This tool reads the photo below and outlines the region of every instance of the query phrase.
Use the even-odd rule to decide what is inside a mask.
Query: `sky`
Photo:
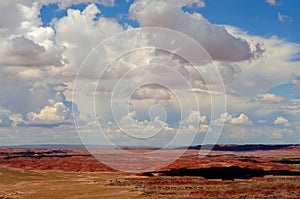
[[[215,0],[45,0],[16,0],[1,2],[0,11],[0,145],[59,144],[87,144],[139,146],[173,146],[222,143],[245,144],[253,143],[266,144],[300,143],[300,22],[299,1],[283,0],[221,1]]]

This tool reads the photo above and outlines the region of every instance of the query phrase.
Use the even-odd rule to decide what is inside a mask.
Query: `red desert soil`
[[[82,172],[113,172],[115,170],[101,163],[88,153],[86,149],[79,147],[53,147],[48,149],[42,148],[0,148],[0,165],[33,170],[56,170]],[[222,167],[237,166],[244,168],[270,170],[281,170],[300,171],[300,164],[288,164],[279,161],[287,159],[300,160],[300,145],[286,148],[274,150],[254,151],[236,152],[238,151],[211,151],[206,157],[199,157],[198,152],[200,151],[193,149],[187,150],[184,155],[171,164],[161,169],[162,170],[185,168],[194,169],[214,167]],[[131,149],[137,152],[145,151],[147,149]]]
[[[0,167],[2,166],[32,170],[54,170],[78,172],[101,172],[97,174],[105,172],[114,172],[105,174],[113,176],[116,175],[122,176],[123,180],[112,180],[104,186],[116,188],[131,187],[132,193],[141,192],[141,195],[137,195],[137,198],[296,198],[300,198],[300,146],[290,146],[278,149],[266,150],[246,150],[242,151],[230,150],[217,150],[211,151],[206,157],[198,157],[199,150],[195,149],[187,150],[184,155],[171,164],[157,171],[140,174],[129,174],[119,173],[98,161],[83,148],[77,147],[25,148],[0,148]],[[255,175],[241,179],[238,177],[232,179],[228,178],[206,178],[200,175],[193,175],[198,172],[206,175],[209,173],[213,174],[223,171],[222,175],[228,171],[232,173],[239,172],[245,172],[263,173],[263,176]],[[151,149],[127,149],[136,153],[142,153]],[[89,183],[100,183],[94,180]],[[111,156],[111,158],[116,158],[116,156]],[[293,175],[289,175],[292,171]]]

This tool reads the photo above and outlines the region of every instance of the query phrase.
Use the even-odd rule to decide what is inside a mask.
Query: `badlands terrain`
[[[137,173],[126,173],[117,171],[101,163],[91,155],[85,148],[78,146],[35,146],[13,147],[0,147],[0,198],[296,198],[300,198],[300,145],[217,145],[204,157],[199,157],[199,150],[201,146],[190,147],[181,157],[171,164],[156,171]],[[156,149],[126,148],[126,150],[137,153]],[[112,158],[118,158],[117,156],[109,155],[111,150],[102,148],[101,152]],[[205,146],[201,149],[208,149],[212,146]],[[119,161],[123,163],[126,168],[126,161]],[[184,149],[167,149],[171,151]]]

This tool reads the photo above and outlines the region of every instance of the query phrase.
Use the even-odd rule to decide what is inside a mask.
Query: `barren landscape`
[[[262,0],[258,1],[218,0],[0,0],[0,199],[91,199],[127,199],[132,198],[155,199],[300,199],[300,0]]]
[[[183,156],[173,163],[157,171],[141,173],[126,173],[116,171],[101,163],[92,156],[83,148],[78,146],[26,147],[1,147],[0,152],[0,198],[300,198],[300,146],[294,145],[216,145],[213,150],[205,157],[199,157],[199,147],[192,147],[185,152]],[[146,150],[144,149],[132,148],[126,149],[137,152]]]

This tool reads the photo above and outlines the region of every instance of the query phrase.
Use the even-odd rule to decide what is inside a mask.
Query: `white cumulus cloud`
[[[279,125],[290,126],[290,124],[288,120],[288,119],[285,118],[280,116],[281,117],[279,117],[274,120],[274,124]]]
[[[267,3],[273,6],[276,5],[276,0],[266,0]]]
[[[257,96],[253,101],[258,101],[262,103],[266,103],[271,104],[275,103],[276,104],[285,102],[285,98],[281,96],[279,96],[274,94],[266,93],[267,94],[262,94]]]
[[[141,26],[153,26],[173,29],[179,31],[188,35],[200,43],[206,50],[213,59],[227,61],[239,61],[251,59],[255,56],[251,51],[247,42],[244,40],[235,37],[228,33],[226,29],[222,26],[218,26],[211,23],[201,15],[197,13],[190,14],[182,11],[182,7],[191,1],[175,1],[169,0],[165,1],[159,0],[138,0],[131,5],[130,10],[131,17],[137,20]]]
[[[232,115],[227,112],[222,114],[221,114],[220,118],[213,122],[222,123],[226,123],[236,125],[252,125],[253,123],[246,114],[242,113],[237,117],[233,117]]]
[[[62,102],[58,102],[50,106],[46,106],[41,110],[37,113],[33,112],[28,113],[27,116],[29,124],[41,124],[62,123],[69,122],[72,118],[72,111],[71,107],[68,106]]]
[[[292,18],[286,15],[284,15],[279,12],[277,14],[279,22],[283,22],[281,23],[286,22],[291,22],[292,20]]]

